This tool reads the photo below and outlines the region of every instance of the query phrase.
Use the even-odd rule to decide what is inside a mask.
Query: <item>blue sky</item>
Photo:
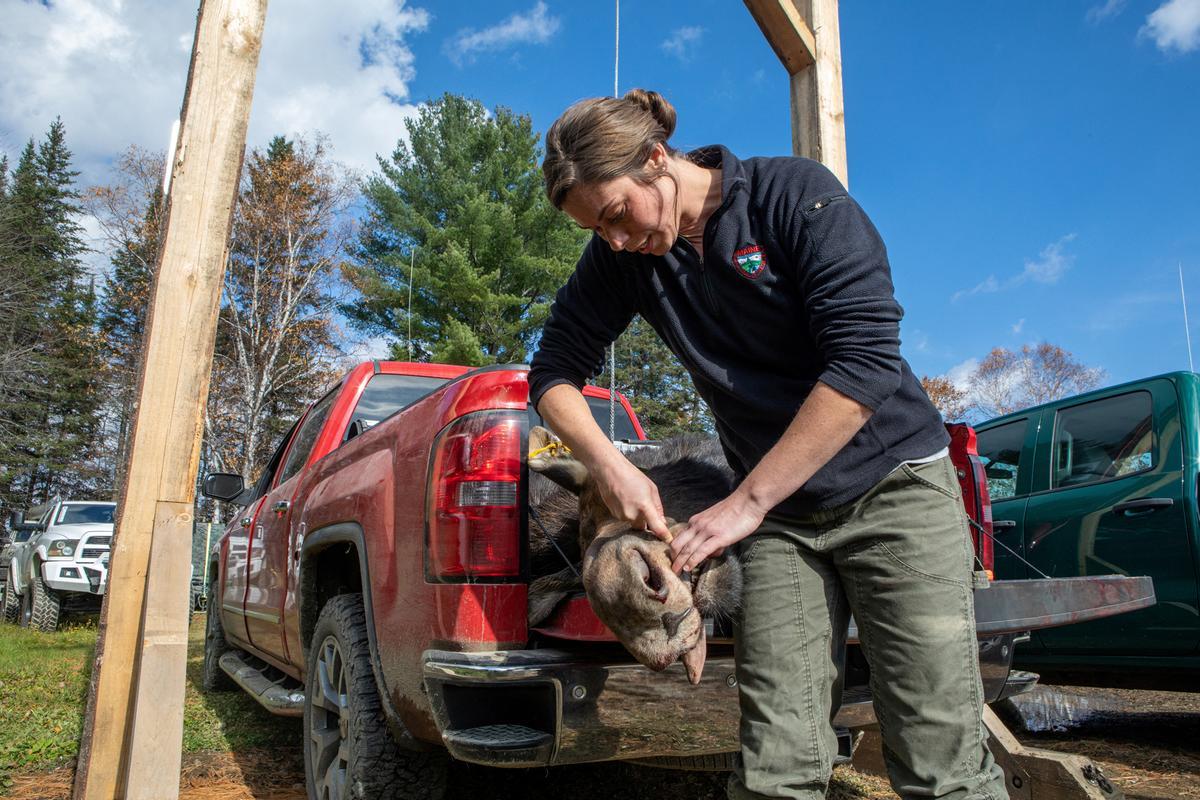
[[[1068,348],[1089,365],[1104,367],[1111,383],[1188,366],[1176,265],[1183,265],[1200,353],[1200,0],[1093,0],[994,4],[866,2],[842,2],[841,28],[850,189],[872,216],[889,247],[898,296],[905,307],[904,352],[918,374],[960,374],[992,348],[1047,340]],[[367,170],[375,152],[389,152],[416,106],[449,90],[529,114],[540,132],[575,99],[613,92],[613,3],[526,0],[479,2],[272,0],[250,135],[260,145],[273,133],[324,131],[347,164]],[[61,113],[87,182],[103,180],[107,163],[129,142],[162,150],[181,98],[195,7],[142,0],[63,0],[46,4],[0,0],[0,117],[0,150],[11,154]],[[788,78],[742,3],[729,0],[623,1],[619,87],[657,88],[678,107],[680,121],[673,143],[682,149],[720,141],[742,156],[790,153]]]
[[[1118,4],[1104,17],[1102,3],[1034,3],[988,4],[843,2],[841,28],[850,190],[871,214],[889,247],[898,295],[907,312],[903,328],[905,354],[918,373],[942,374],[984,356],[990,348],[1047,340],[1065,347],[1118,381],[1188,366],[1176,264],[1183,264],[1200,342],[1200,49],[1160,48],[1144,25],[1159,2]],[[677,107],[680,120],[673,143],[684,148],[720,141],[742,156],[791,152],[787,76],[743,5],[735,2],[644,3],[622,2],[620,88],[642,86],[662,91]],[[418,74],[410,87],[417,99],[452,90],[528,112],[541,131],[574,99],[613,91],[613,4],[559,4],[546,7],[558,26],[541,42],[467,53],[458,66],[445,57],[461,27],[478,31],[484,19],[500,22],[513,13],[528,15],[533,5],[464,3],[458,9],[439,9],[428,35],[412,39]]]

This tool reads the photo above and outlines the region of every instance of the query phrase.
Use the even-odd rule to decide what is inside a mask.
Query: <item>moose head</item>
[[[675,574],[671,569],[672,555],[668,543],[612,515],[584,464],[573,458],[544,427],[531,429],[529,467],[578,496],[579,532],[583,584],[593,610],[638,661],[653,670],[663,670],[681,658],[692,684],[700,681],[706,650],[704,615],[730,613],[740,599],[741,579],[739,565],[731,554],[707,561],[691,573]],[[643,468],[658,485],[666,514],[685,519],[725,496],[731,490],[730,473],[704,442],[694,439],[658,454],[655,465]],[[668,517],[672,533],[684,527]]]

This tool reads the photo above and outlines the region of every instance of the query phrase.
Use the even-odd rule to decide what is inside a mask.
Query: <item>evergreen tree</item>
[[[141,221],[126,235],[111,259],[111,271],[100,307],[99,326],[104,356],[105,383],[112,429],[108,447],[111,453],[114,489],[119,489],[122,483],[132,436],[132,422],[137,407],[138,377],[150,297],[162,232],[160,221],[163,198],[160,186],[156,184],[150,195],[144,199],[145,210]]]
[[[342,308],[355,326],[370,334],[391,337],[394,358],[419,360],[434,360],[471,365],[525,361],[538,337],[555,290],[566,280],[588,236],[550,205],[544,195],[539,165],[540,149],[529,118],[499,107],[490,115],[478,101],[448,94],[422,108],[417,118],[407,121],[408,142],[400,141],[390,159],[379,158],[380,171],[365,183],[367,216],[352,255],[354,263],[345,273],[361,299]]]
[[[5,352],[15,355],[21,367],[4,381],[0,401],[0,426],[6,435],[0,454],[0,502],[8,509],[38,502],[60,491],[78,494],[106,493],[103,478],[87,471],[97,430],[99,400],[95,292],[80,260],[85,248],[78,223],[79,199],[62,121],[56,119],[38,147],[31,139],[10,179],[0,221],[0,245],[4,250],[6,277],[3,303],[17,308],[0,323],[0,337]]]
[[[710,413],[694,389],[690,376],[648,323],[638,315],[616,343],[616,388],[629,399],[648,437],[660,439],[687,433],[713,433],[714,427]],[[596,382],[609,389],[609,362],[606,357],[604,373]]]

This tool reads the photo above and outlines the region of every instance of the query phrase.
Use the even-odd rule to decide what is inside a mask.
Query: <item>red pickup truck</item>
[[[581,596],[568,601],[535,630],[526,626],[529,575],[527,431],[541,420],[528,405],[527,366],[513,365],[482,368],[376,361],[356,366],[298,419],[253,487],[244,487],[240,476],[215,474],[205,478],[204,495],[236,503],[239,509],[210,553],[204,680],[207,689],[241,687],[274,713],[304,717],[306,773],[310,797],[438,797],[444,784],[445,756],[496,766],[532,766],[621,759],[720,766],[737,747],[738,710],[731,637],[718,627],[709,632],[707,667],[700,685],[690,685],[678,664],[659,674],[640,666],[615,641]],[[1037,676],[1010,671],[1013,641],[1026,630],[1133,610],[1154,603],[1148,580],[1112,577],[988,583],[981,569],[976,597],[981,669],[989,702],[1032,686]],[[991,569],[991,519],[986,480],[970,428],[952,425],[953,450],[981,565]],[[851,631],[844,701],[836,722],[847,729],[873,722],[865,664]],[[627,400],[618,397],[614,439],[638,443],[646,438]],[[587,386],[584,392],[604,430],[611,424],[607,391]]]

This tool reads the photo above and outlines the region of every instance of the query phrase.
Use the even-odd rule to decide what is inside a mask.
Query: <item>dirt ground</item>
[[[1016,703],[1019,719],[1009,715],[1010,724],[1024,744],[1083,755],[1093,760],[1129,800],[1200,800],[1200,694],[1044,687]],[[719,800],[724,797],[725,774],[672,771],[615,763],[531,770],[497,770],[456,763],[450,773],[448,800],[510,799],[557,800],[567,795],[574,800]],[[180,797],[186,800],[301,800],[305,798],[301,750],[297,747],[229,753],[193,753],[184,757]],[[69,797],[72,771],[69,766],[54,771],[14,775],[8,796],[25,800],[56,800]],[[828,797],[838,800],[895,798],[882,780],[840,767]]]

